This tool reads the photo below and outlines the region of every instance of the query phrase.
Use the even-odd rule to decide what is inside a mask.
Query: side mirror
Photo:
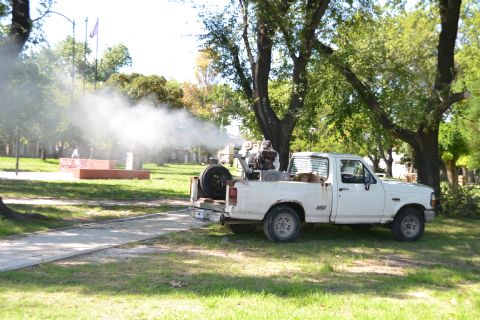
[[[374,183],[375,183],[375,181],[374,177],[370,174],[370,175],[367,176],[369,177],[365,177],[364,186],[365,184],[365,190],[367,190],[367,192],[370,188],[370,185]]]

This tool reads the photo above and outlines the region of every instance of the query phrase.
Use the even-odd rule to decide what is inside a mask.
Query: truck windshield
[[[325,178],[326,180],[328,177],[328,158],[310,156],[300,157],[295,156],[291,161],[289,169],[289,173],[292,175],[296,175],[302,173],[311,173]]]

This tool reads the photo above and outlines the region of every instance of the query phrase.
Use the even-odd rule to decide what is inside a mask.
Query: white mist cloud
[[[166,106],[154,106],[147,102],[141,102],[133,106],[117,94],[103,92],[86,98],[84,104],[80,107],[72,122],[81,130],[83,137],[88,138],[92,141],[96,139],[112,139],[130,149],[146,149],[152,152],[156,152],[166,149],[187,149],[191,147],[200,146],[213,150],[219,149],[231,141],[226,132],[221,132],[220,128],[197,119],[184,110],[170,109]]]

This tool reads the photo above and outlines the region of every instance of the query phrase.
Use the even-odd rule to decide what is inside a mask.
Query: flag
[[[93,29],[90,33],[89,37],[90,35],[90,38],[96,37],[94,36],[98,35],[98,17],[97,20]]]

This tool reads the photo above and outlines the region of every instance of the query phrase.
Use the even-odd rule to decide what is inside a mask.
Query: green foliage
[[[229,85],[219,83],[218,74],[214,67],[214,59],[212,56],[212,52],[207,50],[201,52],[197,58],[195,70],[196,83],[185,82],[183,85],[183,99],[184,107],[200,118],[212,121],[219,125],[228,125],[232,119],[244,118],[247,114],[244,101],[240,92],[236,92]]]
[[[458,51],[457,58],[460,72],[457,82],[457,89],[467,88],[471,95],[469,99],[455,107],[453,110],[454,118],[457,123],[462,134],[467,140],[470,153],[469,160],[464,164],[470,168],[480,168],[480,9],[475,1],[467,1],[464,6],[463,17],[463,22],[460,28],[461,35],[459,39],[462,49]]]
[[[441,202],[442,206],[442,214],[451,217],[480,217],[480,190],[478,186],[474,185],[459,186],[455,188],[448,184],[442,184],[442,198]]]
[[[439,139],[439,143],[441,155],[443,161],[452,161],[454,164],[462,155],[466,155],[469,151],[467,143],[460,129],[456,123],[452,122],[441,124],[440,128]]]
[[[26,58],[17,63],[15,69],[11,72],[7,90],[8,94],[5,94],[0,102],[0,138],[4,141],[14,141],[17,135],[22,139],[34,139],[44,134],[49,129],[52,119],[51,108],[55,106],[52,102],[49,91],[50,80],[46,74],[42,72],[41,67]]]
[[[88,58],[92,52],[91,48],[83,42],[74,41],[70,35],[62,41],[54,48],[52,54],[48,48],[42,50],[56,58],[54,62],[60,67],[63,73],[70,74],[72,70],[72,59],[75,59],[75,74],[83,76],[85,68],[86,81],[94,82],[95,72],[95,61],[91,59],[84,60],[85,54]],[[121,43],[116,45],[108,47],[98,61],[97,70],[97,81],[104,82],[108,80],[112,75],[118,73],[123,67],[131,66],[132,62],[132,58],[127,47]]]
[[[79,42],[73,39],[72,36],[67,36],[64,40],[60,41],[53,49],[47,48],[42,49],[44,55],[50,55],[54,61],[51,61],[64,73],[70,75],[72,68],[72,59],[76,60],[75,61],[75,73],[83,76],[84,61],[84,57],[85,51],[87,56],[91,54],[91,50],[89,46],[85,46],[85,42]],[[88,61],[86,66],[87,70],[91,70],[92,68]]]
[[[132,59],[128,49],[124,44],[119,44],[107,48],[100,59],[98,69],[98,74],[97,76],[99,81],[106,81],[114,74],[118,73],[122,67],[132,66]]]
[[[137,101],[146,99],[149,100],[156,105],[167,104],[172,107],[180,107],[183,105],[181,99],[183,93],[178,83],[172,83],[168,86],[167,81],[163,76],[152,75],[148,76],[136,73],[128,74],[117,73],[112,75],[106,83],[107,86],[111,86],[117,89],[133,101]]]
[[[422,8],[412,11],[399,10],[395,14],[391,14],[384,8],[378,8],[374,11],[367,13],[359,13],[340,27],[337,36],[332,41],[340,48],[338,54],[349,64],[360,79],[369,85],[389,116],[397,124],[405,128],[414,129],[424,120],[425,111],[428,106],[428,98],[431,94],[431,85],[434,81],[436,64],[436,42],[438,38],[438,32],[436,28],[437,18],[436,14]],[[354,101],[360,98],[353,94]],[[339,109],[340,113],[346,112]]]

